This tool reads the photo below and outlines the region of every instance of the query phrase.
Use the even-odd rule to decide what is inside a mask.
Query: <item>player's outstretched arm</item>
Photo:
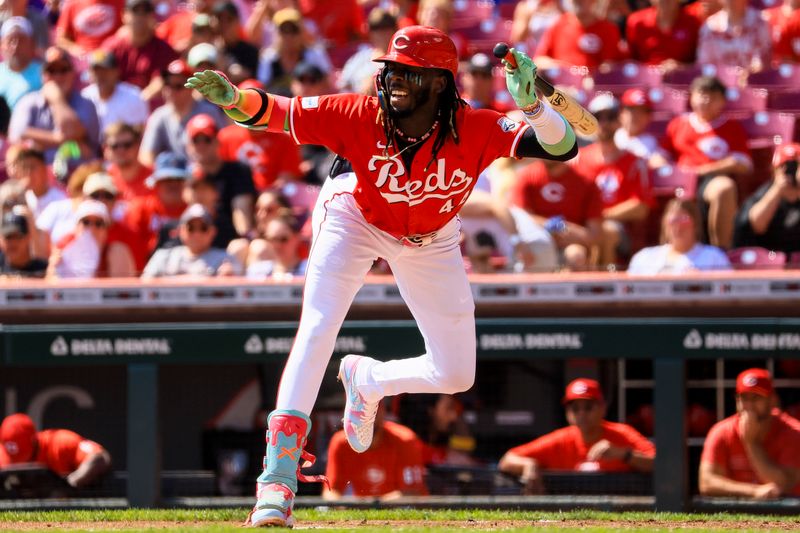
[[[524,53],[512,48],[510,51],[513,55],[517,65],[515,69],[504,59],[506,82],[509,92],[517,105],[523,113],[526,121],[531,127],[539,144],[544,151],[553,156],[563,156],[573,152],[576,144],[575,134],[570,124],[557,112],[538,98],[535,88],[535,82],[537,74],[537,65]],[[528,141],[523,137],[516,154],[523,157],[539,156],[539,150],[535,150],[528,135]]]
[[[201,72],[197,72],[187,80],[185,87],[199,91],[209,102],[221,107],[228,116],[241,125],[256,129],[266,129],[270,131],[281,132],[288,132],[288,112],[290,99],[284,97],[271,94],[255,89],[240,90],[221,71],[206,70]]]

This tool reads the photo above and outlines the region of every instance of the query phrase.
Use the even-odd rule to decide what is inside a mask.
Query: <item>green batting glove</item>
[[[537,67],[530,58],[524,53],[513,48],[509,51],[513,54],[517,64],[517,68],[512,68],[507,61],[503,60],[505,67],[506,82],[508,90],[518,107],[522,109],[535,105],[538,100],[534,84],[537,74]]]
[[[239,96],[239,91],[221,71],[206,70],[202,72],[197,72],[185,82],[185,87],[197,90],[210,102],[224,108],[231,108],[238,102]]]

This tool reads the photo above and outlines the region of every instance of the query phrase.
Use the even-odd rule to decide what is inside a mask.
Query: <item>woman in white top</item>
[[[665,208],[661,225],[661,245],[642,249],[631,258],[627,273],[639,275],[676,274],[702,270],[732,270],[726,253],[719,248],[699,242],[699,236],[701,228],[699,211],[695,201],[675,198],[670,201]]]

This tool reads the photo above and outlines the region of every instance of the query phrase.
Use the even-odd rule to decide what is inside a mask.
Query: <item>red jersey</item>
[[[122,24],[122,14],[125,3],[121,0],[69,0],[63,4],[57,23],[56,30],[58,37],[64,37],[74,42],[86,52],[97,49],[107,37],[113,35]]]
[[[363,453],[354,452],[347,442],[343,431],[336,432],[331,439],[328,450],[328,461],[326,474],[330,482],[332,489],[344,495],[365,496],[380,496],[396,490],[416,495],[424,495],[428,493],[424,481],[423,444],[410,428],[385,420],[381,440],[377,447],[369,449]]]
[[[626,34],[631,58],[649,64],[659,64],[666,60],[672,59],[682,63],[692,63],[695,59],[698,35],[701,22],[687,10],[683,8],[673,26],[664,32],[657,24],[657,7],[650,7],[630,13],[626,21]]]
[[[159,232],[166,222],[177,222],[187,206],[184,203],[168,208],[152,193],[148,196],[135,198],[130,204],[123,222],[126,227],[136,235],[144,244],[147,256],[153,252],[158,242]]]
[[[152,173],[152,169],[146,166],[140,165],[140,170],[137,176],[131,181],[127,181],[122,177],[118,166],[111,164],[107,170],[119,192],[120,199],[129,201],[137,197],[143,197],[152,194],[152,190],[146,185],[146,180]]]
[[[722,159],[729,156],[734,156],[750,161],[750,154],[747,144],[747,135],[741,123],[734,119],[729,119],[723,116],[710,123],[704,122],[695,113],[687,113],[674,118],[668,123],[665,135],[662,139],[661,145],[676,161],[678,165],[692,168]]]
[[[438,230],[454,217],[471,192],[481,171],[497,158],[514,155],[516,146],[522,134],[529,126],[512,120],[492,110],[463,108],[458,111],[455,122],[462,134],[458,145],[449,137],[433,161],[432,150],[436,133],[422,143],[415,155],[410,169],[406,169],[401,154],[390,146],[386,157],[386,140],[382,125],[376,119],[379,107],[378,98],[351,94],[292,99],[289,112],[291,135],[298,144],[320,144],[350,161],[359,182],[353,195],[366,220],[378,228],[396,237],[425,234]]]
[[[179,57],[167,42],[155,37],[142,47],[133,47],[129,36],[122,36],[116,35],[108,38],[102,46],[114,54],[120,71],[120,80],[133,84],[140,88],[146,88],[153,78],[160,76],[167,67],[171,61]]]
[[[621,36],[619,30],[615,24],[606,20],[599,20],[585,27],[580,22],[573,13],[568,12],[561,15],[556,21],[544,34],[535,52],[535,56],[546,56],[573,65],[594,68],[603,63],[623,59],[627,56],[627,52],[623,49]]]
[[[300,151],[291,138],[279,133],[270,132],[247,129],[234,124],[226,127],[219,131],[218,136],[221,158],[227,161],[238,161],[250,167],[252,171],[253,181],[258,191],[262,191],[270,187],[281,174],[289,174],[295,177],[300,176]]]
[[[95,442],[84,438],[72,431],[64,429],[54,429],[37,432],[38,449],[36,456],[31,462],[42,464],[59,475],[65,476],[76,470],[89,455],[104,451],[103,447]],[[0,468],[10,464],[9,458],[0,445]]]
[[[545,435],[528,443],[511,449],[508,453],[535,459],[541,468],[547,470],[624,472],[632,470],[631,466],[620,460],[604,460],[593,462],[587,461],[587,453],[596,442],[585,442],[576,426],[568,426]],[[655,456],[655,448],[652,443],[632,427],[626,424],[602,421],[602,434],[599,440],[605,439],[615,446],[632,449],[651,457]]]
[[[534,161],[519,172],[511,192],[512,203],[536,215],[548,218],[560,215],[570,222],[584,226],[589,219],[601,219],[603,206],[599,190],[596,185],[577,174],[573,168],[568,166],[564,173],[556,177],[551,176],[542,162]]]
[[[328,45],[337,47],[346,45],[351,42],[363,40],[364,13],[356,0],[340,0],[336,2],[332,2],[325,0],[300,0],[299,6],[303,16],[313,20],[322,36]]]
[[[603,159],[599,143],[594,143],[581,149],[574,165],[578,173],[590,182],[592,182],[599,188],[604,208],[612,207],[630,199],[636,199],[648,204],[652,202],[648,174],[645,162],[631,153],[626,151],[615,161],[607,162]]]
[[[713,426],[706,437],[700,462],[710,463],[723,468],[727,477],[736,481],[757,484],[766,482],[759,478],[751,466],[739,434],[739,415],[738,413],[719,422]],[[800,468],[800,422],[787,414],[777,410],[773,414],[770,430],[763,443],[765,451],[771,460],[780,466],[796,468]],[[791,496],[800,496],[800,482],[791,491]]]
[[[800,10],[795,10],[780,30],[780,34],[777,41],[774,45],[774,59],[781,61],[800,62]]]

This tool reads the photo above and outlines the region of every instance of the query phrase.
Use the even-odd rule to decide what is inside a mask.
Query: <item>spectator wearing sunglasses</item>
[[[776,149],[773,159],[773,178],[765,183],[742,204],[736,219],[734,241],[734,247],[755,246],[788,253],[800,252],[800,187],[798,183],[800,176],[800,143],[786,143]]]
[[[143,127],[148,117],[150,110],[148,105],[141,96],[141,89],[127,82],[120,81],[120,73],[116,58],[111,52],[104,50],[95,50],[89,56],[89,64],[92,83],[83,89],[81,94],[95,105],[101,128],[103,132],[113,123],[122,122]]]
[[[7,277],[30,277],[39,278],[44,277],[47,267],[47,260],[34,257],[32,253],[31,232],[26,216],[17,212],[11,211],[4,215],[0,224],[0,278]]]
[[[142,275],[142,279],[183,276],[190,277],[206,277],[240,275],[242,270],[241,265],[223,249],[213,247],[212,243],[217,232],[213,218],[207,209],[200,204],[193,204],[186,209],[180,218],[179,233],[182,244],[174,247],[158,249],[147,264]]]
[[[462,80],[463,88],[462,97],[475,109],[485,108],[492,109],[502,113],[515,109],[514,104],[507,92],[503,90],[502,94],[509,97],[504,101],[496,100],[495,95],[493,65],[489,57],[483,53],[477,53],[472,56],[463,73]]]
[[[262,256],[249,264],[246,273],[247,277],[251,279],[289,279],[305,276],[307,260],[302,257],[303,246],[298,221],[293,217],[284,215],[267,222],[263,238],[268,246],[264,248]]]
[[[116,122],[104,130],[103,158],[106,164],[106,170],[111,177],[120,194],[120,203],[126,204],[135,198],[149,195],[152,191],[147,185],[146,179],[152,174],[152,169],[141,164],[138,160],[138,153],[141,140],[141,130],[123,122]]]
[[[88,279],[104,277],[130,277],[135,275],[136,271],[133,255],[127,245],[123,242],[110,239],[109,232],[111,220],[107,207],[102,201],[88,199],[81,202],[76,212],[77,224],[74,231],[55,245],[51,254],[46,278],[53,279],[71,278],[76,279]]]

